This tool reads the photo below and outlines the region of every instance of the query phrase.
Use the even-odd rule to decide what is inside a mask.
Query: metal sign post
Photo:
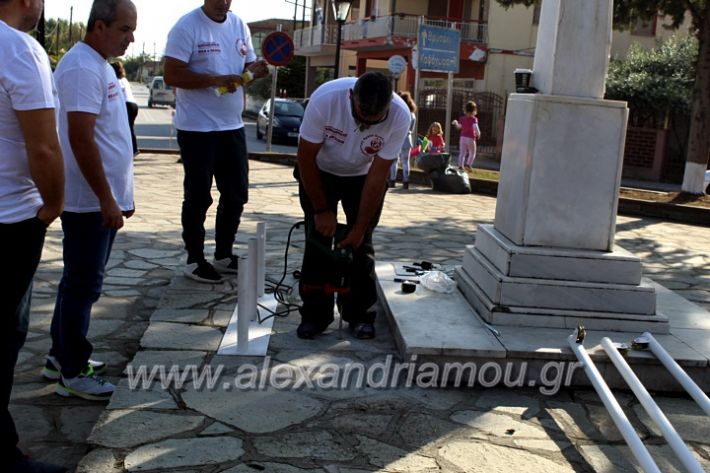
[[[285,66],[292,60],[294,53],[294,44],[290,36],[286,33],[281,31],[283,26],[279,24],[276,32],[271,33],[263,40],[262,47],[262,52],[265,60],[275,67],[272,76],[271,98],[270,102],[267,132],[267,138],[266,151],[271,152],[272,139],[273,133],[273,124],[278,73],[279,66]]]

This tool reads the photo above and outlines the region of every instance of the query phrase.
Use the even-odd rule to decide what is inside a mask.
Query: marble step
[[[612,253],[592,250],[575,250],[562,248],[519,246],[495,229],[494,225],[488,224],[478,226],[475,244],[475,248],[489,260],[503,275],[512,277],[589,282],[597,282],[632,285],[640,284],[642,276],[642,264],[640,259],[617,245]]]
[[[460,291],[483,320],[491,324],[505,326],[563,328],[574,329],[580,324],[591,330],[600,330],[638,332],[649,331],[653,333],[668,333],[669,329],[668,318],[664,314],[642,315],[630,313],[606,312],[578,310],[549,309],[530,307],[503,307],[493,302],[469,275],[461,268],[457,268],[455,277]]]
[[[642,281],[638,286],[544,279],[522,278],[505,276],[473,246],[464,253],[463,270],[470,276],[493,303],[503,307],[528,307],[542,309],[558,309],[565,310],[635,314],[652,316],[656,311],[655,287]]]

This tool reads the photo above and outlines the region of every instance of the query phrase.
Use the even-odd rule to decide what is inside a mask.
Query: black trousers
[[[134,129],[134,124],[138,114],[139,108],[137,104],[133,102],[126,102],[126,105],[131,134],[132,144],[133,151],[134,155],[138,152],[138,148],[137,141]]]
[[[40,259],[46,231],[46,225],[36,217],[22,222],[10,224],[0,224],[0,249],[6,270],[0,273],[0,286],[2,293],[0,300],[0,371],[0,457],[3,461],[15,458],[21,454],[16,445],[19,440],[15,425],[9,411],[9,404],[13,383],[14,370],[19,352],[25,341],[28,328],[32,280]]]
[[[329,247],[330,239],[315,231],[313,209],[311,203],[299,178],[297,167],[293,175],[299,180],[299,195],[306,222],[306,242],[299,284],[300,292],[303,303],[300,313],[304,321],[312,321],[324,325],[334,321],[334,295],[317,288],[326,286],[332,273],[332,261],[324,251],[322,247]],[[353,252],[353,260],[349,273],[350,290],[347,294],[338,293],[337,303],[342,319],[353,323],[364,322],[373,323],[376,314],[368,309],[377,301],[375,266],[375,254],[372,238],[373,231],[378,224],[384,200],[383,199],[367,230],[362,245]],[[366,175],[343,177],[320,171],[320,175],[329,207],[337,214],[338,202],[342,204],[348,229],[356,223]]]
[[[183,238],[188,255],[188,264],[204,260],[205,219],[207,211],[213,202],[211,190],[214,177],[220,195],[215,224],[215,258],[220,259],[231,256],[236,233],[238,229],[244,206],[248,200],[248,161],[244,128],[217,132],[195,132],[178,130],[177,136],[184,169],[184,199],[182,209]]]

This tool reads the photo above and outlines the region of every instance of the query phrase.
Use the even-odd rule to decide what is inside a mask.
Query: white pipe
[[[248,275],[247,271],[243,268],[238,273],[238,289],[237,312],[237,346],[238,350],[247,350],[249,342],[249,332],[250,318],[248,315],[247,302],[248,304],[248,283],[247,285]]]
[[[616,400],[586,351],[583,345],[577,343],[575,334],[568,336],[568,343],[578,359],[582,364],[583,369],[603,402],[612,419],[629,446],[634,456],[637,460],[645,473],[661,473],[648,451],[636,433],[617,400]]]
[[[250,238],[248,241],[248,256],[247,263],[248,291],[250,295],[248,300],[249,304],[248,311],[249,309],[250,320],[253,321],[257,319],[257,301],[258,297],[257,288],[258,287],[257,280],[258,254],[258,238]]]
[[[258,222],[256,228],[258,243],[257,268],[257,298],[263,296],[265,292],[265,255],[266,233],[266,222]]]
[[[605,337],[601,339],[601,344],[610,359],[638,399],[648,414],[654,422],[660,429],[665,439],[681,461],[687,470],[691,473],[705,473],[704,469],[699,464],[681,438],[657,404],[653,400],[648,392],[628,364],[620,354],[609,337]]]
[[[641,335],[649,342],[649,349],[667,369],[704,411],[708,415],[710,415],[710,398],[701,390],[678,364],[649,332],[646,332]]]

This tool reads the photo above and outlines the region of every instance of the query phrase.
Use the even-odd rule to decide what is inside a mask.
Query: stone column
[[[625,102],[603,100],[604,86],[611,44],[612,0],[543,0],[531,85],[540,91],[536,94],[510,94],[506,119],[495,224],[480,226],[475,245],[468,248],[457,277],[462,292],[485,320],[493,324],[571,328],[580,323],[591,329],[668,332],[667,317],[656,314],[655,291],[651,282],[642,280],[641,260],[613,245],[628,111]]]

